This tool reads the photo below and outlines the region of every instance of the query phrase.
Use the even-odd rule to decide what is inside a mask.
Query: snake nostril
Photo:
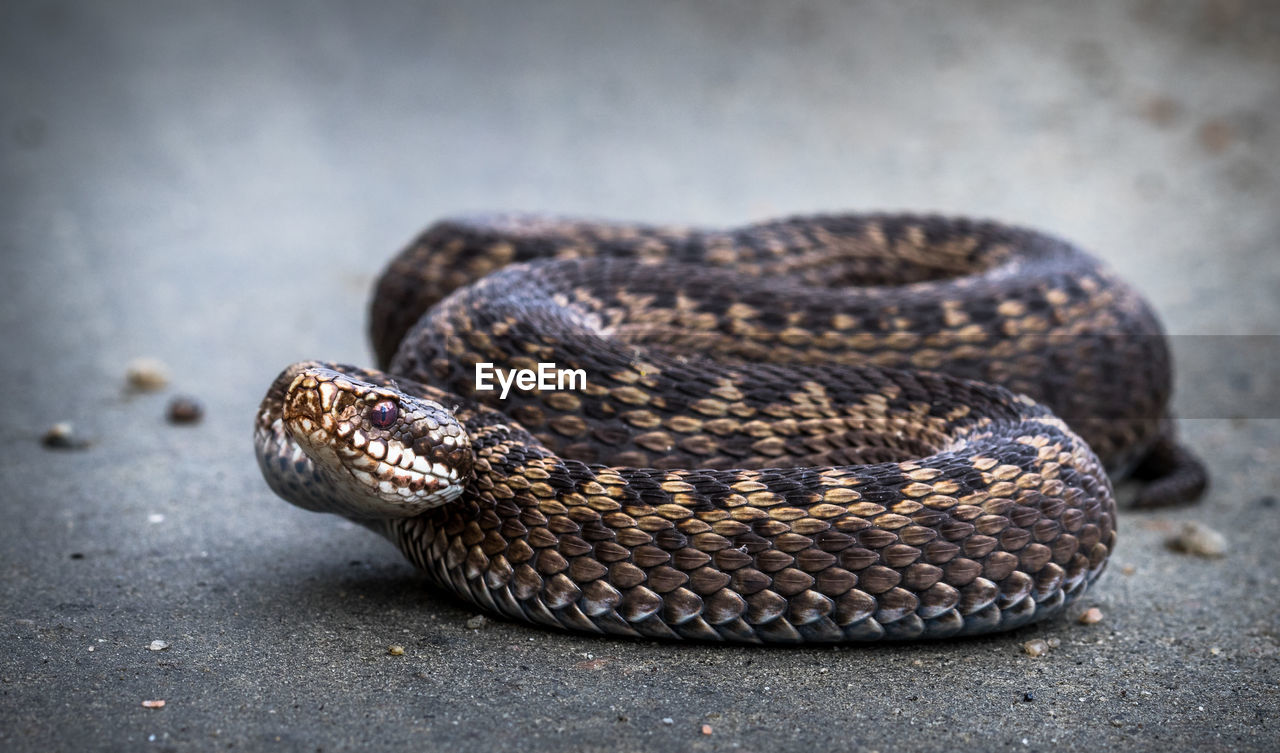
[[[392,425],[396,420],[398,416],[398,407],[395,401],[391,400],[383,400],[374,404],[371,408],[368,414],[368,418],[371,424],[377,428],[386,428]]]

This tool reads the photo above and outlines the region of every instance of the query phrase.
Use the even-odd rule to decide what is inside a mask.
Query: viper
[[[1170,415],[1171,365],[1166,339],[1150,307],[1135,290],[1078,247],[1044,233],[994,222],[932,216],[852,214],[798,217],[721,230],[510,215],[459,217],[434,224],[389,264],[377,283],[370,317],[378,370],[313,360],[288,366],[271,384],[255,418],[255,448],[262,474],[275,493],[304,509],[341,514],[390,538],[433,582],[492,613],[556,628],[617,636],[780,643],[936,638],[1006,630],[1063,612],[1102,574],[1116,541],[1116,499],[1111,478],[1134,478],[1138,507],[1191,502],[1206,488],[1206,469],[1177,441]],[[502,373],[550,364],[586,375],[576,389],[513,388],[506,398],[475,388],[478,363]]]

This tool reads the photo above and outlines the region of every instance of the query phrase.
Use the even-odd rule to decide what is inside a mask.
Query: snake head
[[[399,391],[388,378],[381,384],[365,381],[352,374],[318,365],[300,369],[284,391],[280,414],[284,427],[341,499],[341,513],[355,517],[374,518],[410,517],[449,502],[461,495],[475,460],[465,428],[441,404]]]

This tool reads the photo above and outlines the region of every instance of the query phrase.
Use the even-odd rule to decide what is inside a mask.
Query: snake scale
[[[273,491],[302,508],[341,514],[387,536],[438,585],[494,613],[551,627],[621,636],[780,643],[935,638],[1005,630],[1060,613],[1102,573],[1116,540],[1116,501],[1108,474],[1145,481],[1135,500],[1141,506],[1190,502],[1206,487],[1205,469],[1175,439],[1170,415],[1171,365],[1162,328],[1143,298],[1089,255],[1068,243],[1029,229],[963,218],[871,214],[798,217],[722,230],[579,221],[524,215],[473,216],[437,222],[392,261],[379,280],[372,304],[371,333],[381,371],[316,361],[290,365],[271,385],[256,417],[255,442],[260,468]],[[513,389],[506,399],[475,389],[478,362],[513,371],[547,363],[586,374],[578,389]]]

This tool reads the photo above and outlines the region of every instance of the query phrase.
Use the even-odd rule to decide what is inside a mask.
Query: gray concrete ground
[[[1267,750],[1280,742],[1279,415],[1273,338],[1280,320],[1280,6],[1272,2],[999,2],[422,4],[307,2],[5,3],[0,10],[0,313],[5,341],[0,362],[0,748],[7,750],[421,749],[492,750]],[[901,207],[983,215],[1048,228],[1091,247],[1149,295],[1177,338],[1184,434],[1216,473],[1211,494],[1194,509],[1124,515],[1113,567],[1086,601],[1106,615],[1093,627],[1067,619],[988,639],[916,645],[769,650],[594,640],[492,620],[472,630],[473,609],[429,588],[388,544],[339,519],[304,513],[271,496],[253,463],[249,427],[269,379],[286,363],[308,357],[370,362],[364,331],[367,293],[379,266],[422,225],[452,211],[496,208],[722,224],[802,211]],[[1170,552],[1163,539],[1189,519],[1226,534],[1229,554],[1211,561]],[[146,354],[169,364],[173,386],[158,396],[124,391],[126,363]],[[167,425],[163,406],[175,391],[198,396],[208,417],[192,428]],[[42,448],[44,429],[67,419],[95,443],[79,453]],[[1033,660],[1020,647],[1034,637],[1061,641],[1047,656]]]

